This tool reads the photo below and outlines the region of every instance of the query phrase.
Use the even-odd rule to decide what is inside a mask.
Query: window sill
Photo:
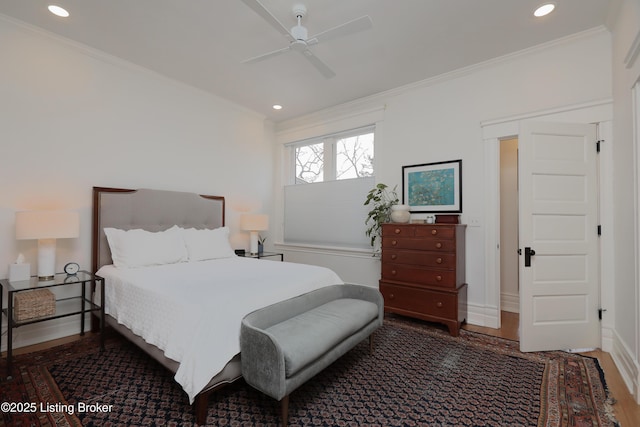
[[[321,245],[298,243],[295,244],[279,242],[274,244],[274,247],[281,251],[287,251],[305,253],[324,254],[344,257],[345,256],[360,258],[372,258],[376,257],[372,249],[355,248]]]

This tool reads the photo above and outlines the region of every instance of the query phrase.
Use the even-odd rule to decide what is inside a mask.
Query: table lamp
[[[258,232],[263,231],[268,229],[268,215],[262,214],[242,214],[240,221],[240,225],[241,229],[246,231],[250,231],[250,252],[253,256],[258,253]]]
[[[61,211],[20,211],[16,213],[16,239],[21,240],[34,239],[38,239],[38,276],[39,280],[49,280],[53,279],[55,272],[56,239],[61,238],[75,238],[79,237],[79,216],[77,212]]]

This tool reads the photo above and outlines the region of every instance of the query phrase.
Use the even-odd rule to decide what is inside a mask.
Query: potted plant
[[[258,239],[258,253],[261,254],[264,252],[264,245],[266,241],[266,236],[259,236]]]
[[[396,192],[396,186],[389,190],[386,184],[380,183],[368,192],[364,205],[368,205],[372,206],[365,221],[367,226],[366,235],[370,237],[371,246],[377,251],[376,243],[381,236],[382,228],[382,224],[390,221],[391,207],[399,202],[398,196]]]

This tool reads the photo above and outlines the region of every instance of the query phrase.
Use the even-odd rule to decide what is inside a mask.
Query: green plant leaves
[[[365,200],[364,205],[373,205],[372,209],[368,213],[365,223],[368,227],[366,230],[366,235],[371,238],[371,246],[376,248],[376,241],[381,238],[382,224],[390,221],[391,206],[398,204],[399,201],[395,186],[389,191],[387,184],[379,183],[368,192]]]

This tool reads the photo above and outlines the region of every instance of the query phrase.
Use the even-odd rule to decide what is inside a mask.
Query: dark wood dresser
[[[465,281],[465,233],[466,225],[454,224],[390,224],[383,224],[382,241],[382,270],[380,283],[380,290],[384,297],[385,311],[421,319],[446,324],[451,335],[458,336],[460,326],[467,316],[467,285]]]

